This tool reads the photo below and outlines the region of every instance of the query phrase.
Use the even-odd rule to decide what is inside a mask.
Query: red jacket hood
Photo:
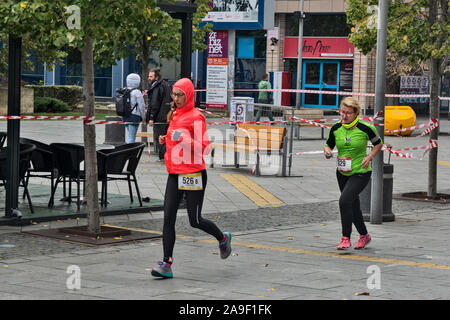
[[[173,88],[177,88],[183,91],[186,97],[185,104],[182,106],[177,108],[177,112],[178,111],[182,113],[189,111],[194,108],[195,100],[195,90],[193,84],[191,80],[187,78],[183,78],[179,80],[173,85]]]
[[[209,153],[209,137],[208,137],[205,117],[198,109],[194,107],[194,87],[190,79],[184,78],[177,81],[172,88],[177,88],[183,91],[186,96],[186,100],[185,104],[174,111],[172,120],[170,122],[166,136],[166,145],[165,162],[168,173],[173,174],[182,174],[198,172],[206,169],[205,162],[203,156]],[[175,130],[180,132],[181,136],[178,141],[172,141],[172,135]]]

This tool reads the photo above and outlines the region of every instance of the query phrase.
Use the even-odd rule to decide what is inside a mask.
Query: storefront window
[[[77,85],[82,86],[82,71],[81,52],[75,49],[73,50],[69,50],[65,65],[60,68],[61,85]],[[110,97],[112,92],[112,67],[108,67],[104,68],[99,65],[95,64],[94,67],[94,78],[95,96],[102,97]]]
[[[312,14],[306,13],[306,19],[304,20],[303,31],[303,36],[316,36],[339,37],[348,36],[350,32],[350,27],[347,23],[345,14]],[[298,36],[299,22],[297,17],[293,14],[286,14],[286,36]]]
[[[38,84],[43,82],[44,80],[44,68],[43,64],[37,61],[37,57],[35,53],[31,53],[29,57],[27,59],[27,65],[31,65],[30,66],[29,68],[23,68],[21,77],[24,82],[31,84]]]
[[[309,84],[319,84],[320,78],[320,63],[310,63],[309,62],[308,67],[305,71],[305,82]]]
[[[323,80],[324,84],[329,85],[336,85],[337,83],[337,73],[338,75],[337,68],[337,64],[324,64],[323,69]]]
[[[266,71],[266,31],[262,30],[256,31],[236,31],[236,45],[237,51],[235,68],[235,89],[256,89],[258,83],[263,77]],[[235,96],[254,96],[256,99],[256,93],[248,92],[236,92]]]

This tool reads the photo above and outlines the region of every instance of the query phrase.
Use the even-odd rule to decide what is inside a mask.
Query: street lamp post
[[[269,40],[271,40],[270,48],[271,52],[271,71],[273,72],[275,71],[274,64],[274,54],[275,46],[277,45],[278,41],[278,39],[274,37],[273,37]]]
[[[274,59],[274,45],[272,44],[270,45],[271,55],[271,70],[273,73],[274,69],[273,61]]]

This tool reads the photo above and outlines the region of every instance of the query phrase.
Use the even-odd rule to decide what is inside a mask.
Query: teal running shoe
[[[173,278],[173,272],[172,274],[171,264],[167,263],[163,261],[158,261],[158,267],[152,269],[151,273],[153,277],[168,278]]]
[[[223,242],[219,242],[219,246],[221,259],[225,259],[230,255],[232,250],[231,245],[231,241],[232,237],[230,232],[224,232],[224,238],[225,238]]]

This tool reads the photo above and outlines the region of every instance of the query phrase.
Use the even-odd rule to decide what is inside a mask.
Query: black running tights
[[[342,235],[346,237],[350,237],[352,230],[352,222],[361,236],[367,234],[367,230],[363,218],[362,212],[360,208],[360,204],[359,195],[370,181],[371,173],[370,171],[366,173],[347,176],[342,175],[339,171],[336,172],[338,184],[341,192],[341,194],[339,201],[342,229]]]
[[[207,175],[206,170],[202,170],[202,174],[203,190],[199,191],[186,191],[178,189],[178,174],[169,174],[167,182],[164,203],[164,215],[163,238],[163,244],[164,258],[166,259],[173,256],[173,250],[176,236],[175,233],[175,226],[178,207],[183,198],[183,194],[186,193],[186,203],[189,220],[191,226],[200,229],[213,236],[220,242],[223,238],[223,234],[221,231],[212,221],[202,218],[201,213],[207,180]]]

